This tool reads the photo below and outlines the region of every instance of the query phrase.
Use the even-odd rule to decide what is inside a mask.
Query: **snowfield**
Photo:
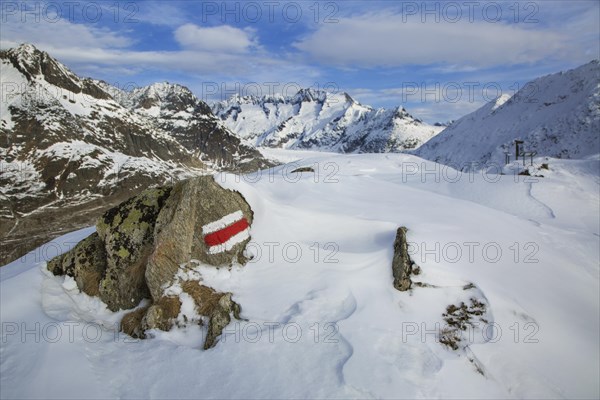
[[[93,227],[73,232],[0,269],[2,340],[0,350],[0,398],[13,398],[555,398],[599,398],[600,270],[600,157],[596,155],[582,160],[536,159],[535,164],[549,163],[549,170],[540,170],[544,178],[462,172],[407,154],[371,154],[351,155],[260,149],[267,155],[290,163],[259,173],[242,176],[219,174],[214,177],[222,186],[240,191],[253,208],[255,219],[250,231],[252,239],[246,250],[255,258],[245,266],[222,269],[199,265],[197,269],[208,286],[233,292],[246,321],[232,321],[214,349],[201,351],[204,331],[196,325],[155,333],[152,339],[136,341],[115,330],[123,313],[111,313],[99,300],[80,293],[72,279],[49,275],[44,262],[93,232]],[[475,299],[485,305],[484,321],[465,331],[457,351],[439,343],[447,306]],[[412,258],[422,269],[409,293],[393,289],[391,266],[395,233],[398,226],[407,226]],[[297,167],[312,167],[316,172],[291,173]]]

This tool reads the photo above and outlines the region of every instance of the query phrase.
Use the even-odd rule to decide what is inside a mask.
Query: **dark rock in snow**
[[[397,231],[396,238],[394,244],[394,254],[392,264],[392,269],[394,280],[393,284],[396,289],[400,291],[405,291],[411,288],[412,282],[410,278],[413,262],[412,262],[408,253],[408,246],[406,234],[408,229],[404,227],[400,227]]]

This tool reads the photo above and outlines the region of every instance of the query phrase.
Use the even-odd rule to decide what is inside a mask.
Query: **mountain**
[[[136,90],[130,93],[121,91],[103,82],[79,77],[47,53],[26,44],[16,48],[0,51],[2,96],[0,114],[0,237],[3,244],[0,254],[0,261],[7,261],[63,232],[91,223],[103,209],[128,197],[137,189],[215,170],[250,171],[270,165],[255,149],[243,143],[223,126],[206,104],[200,101],[187,89],[179,85],[159,84]]]
[[[441,131],[443,127],[429,125],[413,117],[402,107],[394,109],[376,109],[359,103],[346,93],[330,93],[320,90],[302,89],[293,96],[269,95],[260,97],[252,96],[234,96],[228,100],[214,104],[212,109],[214,113],[223,120],[225,125],[243,139],[257,146],[293,149],[312,149],[334,151],[343,153],[392,152],[418,148],[422,144]]]
[[[512,161],[515,157],[514,140],[522,140],[525,152],[537,152],[537,156],[546,156],[558,158],[582,158],[600,153],[600,62],[596,60],[578,68],[542,77],[528,83],[512,97],[503,96],[451,124],[448,128],[419,148],[415,153],[423,158],[465,169],[472,162],[476,163],[474,169],[479,169],[483,165],[492,163],[504,165],[505,159],[504,152],[509,152]]]
[[[253,171],[271,166],[254,147],[241,142],[239,138],[226,128],[217,117],[213,115],[209,106],[198,98],[185,86],[166,83],[157,83],[128,92],[120,91],[114,88],[109,89],[123,105],[149,121],[158,128],[166,132],[178,142],[208,165],[217,169],[245,171]]]

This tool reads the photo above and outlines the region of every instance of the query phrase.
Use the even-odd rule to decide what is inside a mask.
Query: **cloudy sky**
[[[575,67],[600,57],[600,1],[594,0],[496,2],[476,1],[413,2],[409,1],[244,1],[240,2],[184,1],[119,1],[15,2],[1,0],[0,46],[5,49],[27,41],[48,52],[80,75],[102,79],[118,87],[128,89],[159,81],[182,83],[206,101],[219,101],[233,94],[270,94],[274,92],[292,95],[302,86],[347,92],[360,102],[378,107],[404,106],[414,115],[430,122],[456,119],[503,93],[512,94],[533,78]]]

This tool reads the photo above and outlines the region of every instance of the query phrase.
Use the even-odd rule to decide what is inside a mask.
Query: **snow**
[[[387,398],[598,398],[600,310],[599,156],[579,160],[535,159],[550,165],[543,178],[459,172],[409,154],[348,155],[261,149],[271,156],[294,163],[242,177],[222,173],[214,177],[223,186],[240,191],[251,205],[255,216],[247,252],[254,257],[246,266],[221,269],[200,265],[178,276],[183,280],[201,273],[205,285],[234,293],[234,300],[241,304],[244,321],[232,321],[214,349],[201,351],[204,332],[198,325],[174,328],[171,332],[153,331],[151,339],[137,341],[115,331],[115,324],[123,314],[108,312],[100,301],[77,292],[71,278],[50,276],[44,263],[60,250],[92,233],[93,228],[71,233],[0,269],[2,340],[0,350],[0,394],[2,398]],[[472,296],[487,304],[488,325],[477,328],[465,349],[453,352],[435,341],[447,305],[468,301]],[[396,228],[406,225],[413,258],[423,269],[413,280],[434,285],[400,293],[393,288],[391,270],[392,248]],[[312,166],[316,173],[290,173],[299,166]],[[474,243],[472,258],[466,243]],[[63,334],[56,341],[52,329]],[[463,254],[454,258],[457,247]]]
[[[25,78],[8,60],[2,59],[1,64],[2,74],[0,74],[0,86],[2,89],[2,97],[0,103],[0,127],[2,130],[11,131],[14,127],[14,122],[12,121],[10,109],[11,105],[16,102],[18,103],[22,97],[23,92],[27,91],[27,81]]]

